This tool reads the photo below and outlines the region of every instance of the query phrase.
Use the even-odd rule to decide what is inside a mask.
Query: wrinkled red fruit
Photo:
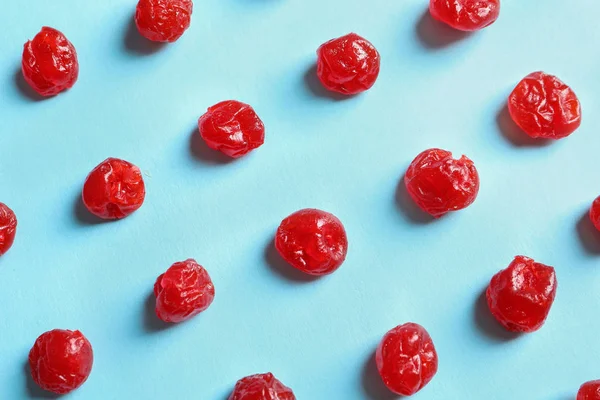
[[[61,32],[53,28],[43,27],[41,31],[31,40],[25,43],[22,58],[22,72],[25,80],[36,92],[43,96],[52,96],[72,87],[77,80],[79,72],[79,65],[75,48]]]
[[[199,118],[198,125],[201,136],[210,148],[218,150],[227,155],[234,158],[240,157],[261,146],[264,142],[265,128],[263,123],[250,105],[234,100],[227,100],[219,103],[209,108],[206,113]]]
[[[600,380],[596,380],[594,381],[590,381],[583,384],[580,388],[578,392],[576,400],[600,400]]]
[[[29,364],[33,380],[43,389],[58,394],[66,394],[80,387],[88,378],[92,369],[93,361],[93,353],[91,344],[80,331],[75,331],[55,329],[44,333],[38,337],[29,354]]]
[[[139,0],[136,10],[135,17],[136,25],[140,34],[151,41],[162,42],[173,42],[180,38],[190,25],[193,8],[192,0]]]
[[[131,214],[142,206],[145,196],[145,186],[140,169],[136,166],[124,160],[113,158],[108,158],[92,170],[86,179],[82,193],[82,201],[90,212],[103,219],[121,219]]]
[[[430,0],[430,12],[433,18],[446,24],[455,29],[463,31],[476,31],[484,28],[494,23],[499,16],[500,10],[500,0]]]
[[[530,258],[518,255],[507,268],[497,273],[491,280],[486,292],[487,303],[493,316],[509,331],[518,332],[533,332],[541,328],[547,317],[556,295],[557,282],[554,268],[536,262]]]
[[[323,86],[329,90],[347,95],[354,95],[367,90],[373,86],[378,76],[380,69],[380,55],[373,45],[368,41],[355,33],[351,33],[329,41],[321,45],[317,51],[317,75]]]
[[[429,383],[437,372],[438,366],[438,357],[431,337],[423,327],[414,323],[407,323],[396,327],[385,334],[376,351],[376,362],[379,373],[386,386],[394,393],[405,396],[413,395]]]
[[[189,259],[182,262],[176,262],[164,273],[159,276],[156,281],[154,287],[154,292],[156,299],[156,315],[165,322],[178,323],[189,319],[207,309],[213,301],[215,294],[215,290],[210,277],[207,271],[193,259]]]
[[[295,400],[296,398],[291,389],[287,387],[277,379],[276,379],[272,373],[267,373],[263,374],[257,374],[240,379],[236,384],[233,393],[230,395],[229,400]]]
[[[532,138],[559,139],[566,137],[573,133],[581,124],[581,105],[573,90],[556,77],[542,72],[534,72],[521,80],[510,95],[508,101],[508,109],[513,120],[520,128]]]
[[[13,244],[16,233],[17,223],[16,215],[14,213],[8,206],[3,203],[0,203],[0,257],[4,254],[10,249]]]
[[[458,160],[452,158],[452,153],[444,150],[434,148],[422,152],[412,161],[405,174],[404,181],[409,195],[422,210],[437,218],[449,212],[464,209],[475,201],[479,190],[479,176],[473,162],[464,155]]]
[[[347,236],[344,227],[339,219],[332,214],[316,209],[303,209],[292,214],[283,220],[277,230],[275,240],[275,245],[281,257],[294,267],[308,274],[320,276],[332,273],[340,267],[346,257],[348,246]]]
[[[594,201],[590,209],[589,215],[592,222],[596,229],[600,231],[600,197],[599,197],[594,200]]]

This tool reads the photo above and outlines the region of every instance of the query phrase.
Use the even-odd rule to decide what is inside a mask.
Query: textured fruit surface
[[[329,41],[321,45],[317,51],[317,75],[323,86],[329,90],[347,95],[357,94],[369,89],[373,86],[379,74],[380,68],[380,55],[373,45],[365,39],[354,33],[346,35]]]
[[[86,381],[92,369],[93,361],[93,351],[90,343],[80,331],[75,331],[55,329],[44,333],[38,337],[29,354],[29,364],[33,380],[43,389],[58,394],[65,394],[78,388]]]
[[[569,136],[581,125],[581,105],[573,90],[556,77],[542,72],[534,72],[520,81],[510,95],[508,102],[508,108],[513,121],[526,133],[533,138],[559,139]]]
[[[486,292],[486,296],[489,308],[494,317],[507,329],[514,332],[532,332],[541,328],[547,317],[556,295],[557,282],[554,268],[536,262],[530,258],[518,255],[507,268],[497,273],[491,280]]]
[[[583,384],[580,388],[578,392],[576,400],[600,400],[600,380],[596,380],[594,381],[590,381]]]
[[[77,80],[79,72],[79,65],[75,48],[61,32],[49,27],[43,27],[41,31],[31,40],[25,43],[22,58],[22,71],[24,78],[33,89],[42,96],[50,96],[55,95],[64,90],[71,88]]]
[[[140,34],[151,41],[162,42],[173,42],[180,38],[190,25],[193,8],[193,4],[192,0],[139,0],[136,10],[135,17],[136,25]]]
[[[430,0],[430,12],[432,17],[450,26],[455,29],[463,31],[476,31],[484,28],[494,23],[499,16],[500,10],[500,0]]]
[[[452,153],[444,150],[434,148],[422,152],[412,161],[405,174],[404,181],[409,195],[422,210],[437,218],[449,212],[464,209],[475,201],[479,190],[479,175],[472,161],[463,155],[459,160],[452,158]]]
[[[145,197],[145,186],[140,169],[136,166],[124,160],[113,158],[108,158],[92,170],[85,181],[82,193],[82,201],[90,212],[103,219],[118,219],[126,217],[141,207]]]
[[[281,257],[294,267],[306,273],[313,275],[324,275],[332,273],[340,267],[346,257],[348,246],[347,236],[344,227],[339,219],[332,214],[318,209],[303,209],[292,214],[282,221],[276,233],[275,245]]]
[[[379,373],[384,383],[394,393],[405,396],[412,395],[420,390],[431,381],[438,369],[438,357],[431,337],[423,327],[414,323],[407,323],[396,327],[385,334],[376,351],[376,362]]]
[[[600,197],[599,197],[594,200],[594,201],[590,209],[589,215],[592,222],[596,229],[600,231]]]
[[[156,299],[156,315],[165,322],[178,323],[189,319],[207,309],[213,301],[215,294],[215,290],[210,277],[207,271],[193,259],[189,259],[184,261],[175,263],[163,274],[158,277],[154,286],[154,292]]]
[[[252,375],[241,379],[236,383],[233,393],[230,395],[229,400],[295,400],[296,398],[291,389],[287,387],[274,377],[272,373]]]
[[[10,249],[13,244],[16,233],[17,224],[17,220],[16,216],[12,210],[8,206],[3,203],[0,203],[0,256],[6,253]]]
[[[210,148],[218,150],[227,155],[234,158],[240,157],[264,144],[265,128],[263,123],[250,105],[234,100],[228,100],[219,103],[209,108],[206,113],[199,118],[198,125],[201,136]]]

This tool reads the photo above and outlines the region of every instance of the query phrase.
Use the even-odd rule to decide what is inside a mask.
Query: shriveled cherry
[[[429,7],[432,17],[446,24],[455,29],[463,31],[476,31],[484,28],[494,23],[499,16],[500,10],[500,0],[430,0],[430,5]]]
[[[600,196],[594,200],[590,209],[589,214],[591,220],[596,229],[600,231]]]
[[[321,45],[317,51],[317,76],[326,89],[346,95],[354,95],[370,89],[374,84],[379,74],[380,68],[380,56],[377,50],[369,41],[354,33],[350,33],[344,36],[333,39]]]
[[[238,158],[261,146],[264,142],[265,130],[264,124],[250,105],[234,100],[228,100],[216,104],[208,108],[207,112],[199,118],[198,125],[200,134],[208,146],[213,149],[218,150],[227,155],[234,158]]]
[[[408,323],[398,326],[386,333],[378,346],[376,353],[376,362],[379,373],[385,385],[394,393],[405,396],[413,395],[429,383],[436,374],[438,367],[438,357],[432,340],[428,332],[422,326],[415,323]]]
[[[530,74],[518,83],[510,95],[508,101],[508,110],[514,122],[527,134],[532,138],[555,139],[560,139],[570,135],[581,125],[581,105],[576,95],[572,89],[555,76],[539,71]]]
[[[464,155],[459,159],[454,159],[451,152],[434,148],[423,151],[412,161],[405,174],[404,181],[409,195],[421,209],[436,218],[440,217],[449,212],[464,209],[475,201],[479,190],[480,183],[478,173],[472,161]]]
[[[82,193],[82,201],[90,212],[103,219],[121,219],[131,214],[142,206],[145,196],[145,186],[140,169],[136,166],[126,161],[115,158],[108,158],[92,170],[86,179]]]
[[[554,268],[537,262],[526,256],[517,256],[508,267],[494,275],[486,291],[487,303],[492,314],[507,330],[515,332],[534,332],[542,327],[548,315],[555,298],[557,287],[557,281]]]
[[[48,27],[43,27],[33,40],[25,42],[22,58],[22,72],[25,80],[37,93],[43,96],[52,96],[72,87],[78,79],[79,71],[79,65],[76,50],[72,43],[58,30]]]
[[[174,42],[181,37],[190,25],[193,8],[193,4],[192,0],[139,0],[136,10],[135,17],[136,25],[140,34],[151,41],[162,42]]]
[[[596,380],[592,381],[589,381],[583,384],[580,388],[578,392],[576,400],[600,400],[600,380]]]
[[[213,301],[215,294],[214,286],[210,277],[207,271],[193,259],[187,259],[187,260],[175,263],[164,273],[159,276],[156,281],[154,287],[154,292],[156,299],[156,315],[165,322],[178,323],[189,319],[207,309]]]
[[[17,223],[17,219],[15,213],[5,204],[0,202],[0,256],[6,253],[13,245],[16,233]]]
[[[29,354],[29,364],[33,380],[43,389],[58,394],[66,394],[80,387],[88,378],[91,372],[93,363],[93,353],[91,344],[80,331],[55,329],[44,333],[38,337]]]
[[[291,389],[287,387],[270,373],[252,375],[241,379],[237,382],[233,391],[228,400],[297,400]]]
[[[346,257],[348,246],[348,242],[345,229],[340,220],[332,214],[318,209],[302,209],[290,215],[283,220],[277,230],[275,240],[275,246],[281,256],[292,266],[308,274],[319,276],[332,273],[341,266]]]

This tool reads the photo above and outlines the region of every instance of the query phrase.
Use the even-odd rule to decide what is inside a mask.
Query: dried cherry
[[[17,223],[17,219],[15,213],[5,204],[0,202],[0,256],[6,253],[13,245],[16,233]]]
[[[193,8],[193,4],[192,0],[139,0],[136,10],[135,17],[135,22],[140,34],[151,41],[162,42],[174,42],[179,39],[190,26]]]
[[[600,231],[600,196],[594,200],[590,209],[589,214],[591,220],[596,229]]]
[[[593,380],[595,381],[590,381],[583,384],[578,391],[576,400],[600,400],[600,380]]]
[[[398,326],[386,333],[378,346],[376,353],[376,362],[379,373],[385,385],[394,393],[405,396],[413,395],[429,383],[436,374],[438,367],[438,357],[432,340],[428,332],[421,326],[415,323],[408,323]]]
[[[48,27],[43,27],[39,33],[32,40],[25,42],[22,58],[22,72],[25,80],[37,93],[43,96],[52,96],[72,87],[78,79],[79,71],[79,65],[76,50],[72,43],[58,30]]]
[[[236,384],[234,389],[228,400],[297,400],[291,389],[287,387],[270,373],[265,373],[248,376],[239,380]]]
[[[332,214],[318,209],[302,209],[290,215],[283,220],[277,230],[275,240],[275,246],[282,258],[294,267],[308,274],[320,276],[332,273],[340,267],[346,257],[348,246],[348,242],[345,229],[340,220]]]
[[[494,23],[499,16],[500,10],[500,0],[430,0],[430,12],[432,17],[446,24],[455,29],[463,31],[476,31],[484,28]]]
[[[508,101],[508,110],[515,123],[532,138],[555,139],[560,139],[570,135],[581,125],[581,105],[576,95],[572,89],[555,76],[539,71],[530,74],[518,83],[510,95]]]

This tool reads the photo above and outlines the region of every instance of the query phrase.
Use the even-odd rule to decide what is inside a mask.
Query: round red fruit
[[[332,273],[340,267],[346,257],[348,246],[346,232],[340,220],[332,214],[318,209],[303,209],[292,214],[283,220],[277,230],[275,240],[275,245],[281,257],[294,267],[308,274],[319,276]]]
[[[145,196],[145,186],[140,169],[136,166],[124,160],[113,158],[108,158],[92,170],[86,179],[82,193],[82,201],[90,212],[103,219],[121,219],[131,214],[142,206]]]
[[[522,79],[509,96],[508,103],[508,110],[514,122],[527,134],[532,138],[553,139],[560,139],[570,135],[581,125],[581,105],[573,90],[555,76],[540,72],[535,72]]]
[[[321,45],[317,51],[317,76],[326,89],[346,95],[354,95],[370,89],[374,84],[379,74],[380,68],[380,56],[377,49],[368,41],[355,33],[351,33],[329,41]]]
[[[428,332],[420,325],[413,323],[407,323],[396,327],[385,334],[376,351],[376,362],[379,373],[385,385],[394,393],[405,396],[413,395],[429,383],[436,374],[438,367],[438,357],[432,340]]]
[[[472,161],[464,155],[459,159],[454,159],[451,152],[435,148],[423,151],[412,161],[405,174],[404,181],[409,195],[421,209],[436,218],[440,217],[449,212],[464,209],[475,201],[479,190],[480,183],[478,173]]]
[[[178,323],[189,319],[207,309],[213,301],[215,294],[214,286],[207,271],[193,259],[189,259],[184,261],[175,263],[164,273],[157,278],[154,287],[154,292],[156,299],[156,315],[164,322]]]
[[[136,10],[135,17],[136,25],[140,34],[151,41],[160,42],[174,42],[179,39],[190,26],[193,7],[192,0],[139,0]]]
[[[600,380],[593,380],[595,381],[590,381],[583,384],[580,388],[578,392],[576,400],[600,400]]]
[[[227,155],[234,158],[238,158],[261,146],[264,142],[265,130],[264,124],[250,105],[234,100],[229,100],[218,103],[209,108],[206,113],[199,118],[198,125],[200,134],[208,146],[213,149],[218,150]]]
[[[229,400],[297,400],[291,389],[287,387],[270,373],[252,375],[241,379],[236,384],[233,393],[230,395]]]
[[[38,337],[29,354],[29,364],[33,380],[43,389],[58,394],[66,394],[80,387],[88,378],[92,369],[93,361],[93,353],[91,344],[80,331],[75,331],[55,329],[44,333]]]
[[[13,244],[16,233],[17,223],[16,215],[8,206],[3,203],[0,203],[0,257],[4,254],[10,249]]]
[[[487,303],[492,314],[507,330],[515,332],[533,332],[541,328],[548,315],[556,295],[557,281],[554,268],[537,262],[530,258],[518,255],[507,268],[497,273],[491,280],[486,292]]]
[[[49,27],[44,27],[32,40],[25,42],[22,58],[22,72],[25,80],[40,96],[52,96],[72,87],[77,80],[79,72],[79,65],[75,48],[62,32]]]
[[[484,28],[494,23],[499,16],[500,10],[500,0],[430,0],[430,12],[433,18],[446,24],[455,29],[463,31],[476,31]]]
[[[598,197],[593,202],[589,212],[590,218],[592,222],[596,229],[600,231],[600,197]]]

